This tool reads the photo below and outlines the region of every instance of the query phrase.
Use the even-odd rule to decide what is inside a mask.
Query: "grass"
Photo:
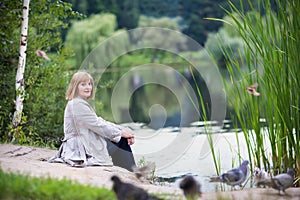
[[[32,177],[25,175],[16,174],[10,173],[5,173],[0,168],[0,199],[37,199],[50,200],[55,199],[60,200],[58,199],[66,200],[70,199],[75,200],[87,200],[91,199],[96,200],[116,200],[115,194],[110,190],[103,188],[98,188],[90,186],[81,185],[81,184],[64,179],[65,180],[59,180],[48,178],[40,178]]]
[[[65,179],[60,180],[48,177],[46,178],[39,178],[26,175],[13,173],[9,173],[5,172],[0,168],[0,199],[12,199],[25,200],[29,199],[42,200],[102,200],[117,200],[117,199],[113,191],[106,188],[102,188],[96,187],[89,185],[84,185],[71,180]],[[158,197],[162,199],[179,199],[176,195],[164,193],[154,194],[150,194]]]
[[[236,119],[244,134],[248,149],[250,162],[254,165],[270,170],[272,168],[275,173],[285,172],[289,168],[295,168],[298,177],[300,173],[300,115],[299,111],[300,105],[300,70],[299,66],[300,62],[299,54],[300,38],[300,1],[276,0],[277,7],[276,13],[269,0],[261,2],[265,11],[263,16],[260,11],[253,8],[253,12],[244,13],[239,10],[231,3],[231,10],[226,12],[234,22],[232,26],[239,34],[243,39],[245,43],[245,54],[237,58],[231,58],[229,50],[224,50],[225,57],[228,60],[227,67],[230,74],[230,82],[226,80],[226,90],[228,98],[236,113]],[[259,87],[260,96],[254,96],[247,93],[246,88],[254,83],[258,83]],[[267,129],[262,129],[260,118],[266,119]]]

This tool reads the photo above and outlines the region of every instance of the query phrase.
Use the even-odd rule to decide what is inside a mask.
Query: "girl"
[[[95,166],[110,166],[114,165],[122,167],[132,172],[132,166],[135,166],[134,158],[131,150],[130,145],[134,144],[134,135],[131,130],[107,121],[100,117],[99,118],[86,100],[94,98],[94,81],[91,75],[83,71],[79,71],[73,75],[66,94],[67,103],[64,114],[64,137],[62,141],[63,142],[56,156],[50,159],[49,162],[59,162],[66,163],[74,167]]]

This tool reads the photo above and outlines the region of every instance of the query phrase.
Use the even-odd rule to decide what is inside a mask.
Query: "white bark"
[[[13,126],[16,127],[20,124],[22,116],[23,107],[24,93],[25,95],[24,84],[24,75],[26,60],[27,39],[28,29],[28,20],[29,6],[30,0],[24,0],[23,3],[23,10],[22,21],[21,32],[20,47],[19,60],[17,72],[16,77],[16,81],[15,85],[16,93],[15,110],[13,120]]]

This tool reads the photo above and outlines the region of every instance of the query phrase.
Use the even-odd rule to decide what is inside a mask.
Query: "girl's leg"
[[[127,139],[122,137],[120,141],[117,143],[107,140],[107,147],[109,155],[112,157],[112,161],[114,165],[124,168],[130,171],[132,171],[132,167],[136,165],[135,162],[132,152],[131,147],[128,145],[127,140]]]

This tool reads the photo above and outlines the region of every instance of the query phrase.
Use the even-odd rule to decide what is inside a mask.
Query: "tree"
[[[65,43],[67,48],[72,49],[75,55],[76,62],[76,66],[80,66],[83,61],[92,50],[103,41],[109,37],[113,35],[117,27],[116,16],[112,14],[96,14],[98,15],[93,15],[83,20],[73,22],[71,27],[67,34]]]
[[[206,0],[192,0],[188,1],[181,1],[182,8],[181,15],[187,24],[187,27],[182,31],[201,44],[204,45],[207,36],[209,32],[216,31],[223,24],[219,22],[207,20],[206,18],[222,18],[225,13],[222,9],[222,6],[225,6],[225,2],[228,0],[218,0],[214,1]]]
[[[137,27],[140,13],[139,14],[138,0],[117,0],[118,9],[116,13],[113,13],[117,16],[118,28],[132,29]]]
[[[121,29],[123,28],[128,29],[132,29],[137,27],[140,13],[139,8],[139,0],[112,0],[114,1],[108,0],[91,0],[87,1],[77,0],[68,0],[68,2],[72,3],[74,11],[75,10],[77,10],[87,15],[88,17],[95,14],[100,14],[111,13],[115,15],[116,17],[117,23],[117,27]]]
[[[23,109],[23,104],[25,92],[24,87],[24,74],[26,63],[26,55],[28,32],[28,20],[29,6],[30,0],[24,0],[23,5],[22,24],[21,28],[20,41],[20,53],[18,67],[16,78],[16,84],[15,82],[16,88],[16,96],[15,107],[16,109],[14,113],[13,122],[12,121],[13,125],[14,128],[18,126],[21,122],[22,113]]]
[[[181,19],[180,17],[175,18],[165,17],[158,18],[143,16],[141,16],[140,19],[139,23],[139,27],[153,27],[166,28],[171,29],[175,31],[179,31],[183,28],[179,26]],[[156,34],[156,30],[150,29],[151,30],[145,29],[144,35],[143,37],[145,38],[145,42],[151,44],[160,44],[164,43],[166,47],[167,46],[171,46],[174,45],[174,38],[165,36],[163,37],[162,38],[162,34]],[[152,57],[151,62],[153,62],[157,59],[158,53],[163,51],[157,49],[153,49],[152,52]],[[153,40],[153,36],[156,36],[155,40]],[[182,41],[183,44],[186,41]],[[182,39],[184,38],[179,38]]]
[[[150,16],[158,18],[165,17],[173,17],[180,16],[180,12],[182,8],[181,5],[180,0],[163,0],[165,1],[157,0],[139,0],[139,5],[140,13],[143,15]]]
[[[10,141],[9,132],[15,137],[17,142],[22,143],[28,143],[37,141],[40,144],[45,141],[55,140],[62,136],[63,111],[65,102],[64,97],[65,88],[68,73],[64,72],[66,64],[64,59],[71,55],[62,49],[61,30],[68,28],[68,19],[81,17],[81,15],[73,11],[70,4],[61,1],[55,2],[49,2],[46,0],[37,0],[30,3],[28,30],[28,46],[26,52],[26,68],[23,79],[24,89],[26,92],[24,96],[24,104],[20,125],[12,129],[12,120],[14,111],[15,87],[14,89],[17,67],[17,62],[19,55],[20,41],[19,37],[20,33],[22,10],[22,3],[18,0],[2,0],[0,6],[0,13],[1,21],[0,26],[1,30],[0,45],[0,83],[1,87],[0,94],[0,140]],[[35,54],[36,49],[41,49],[47,52],[51,58],[50,62],[42,59]]]

